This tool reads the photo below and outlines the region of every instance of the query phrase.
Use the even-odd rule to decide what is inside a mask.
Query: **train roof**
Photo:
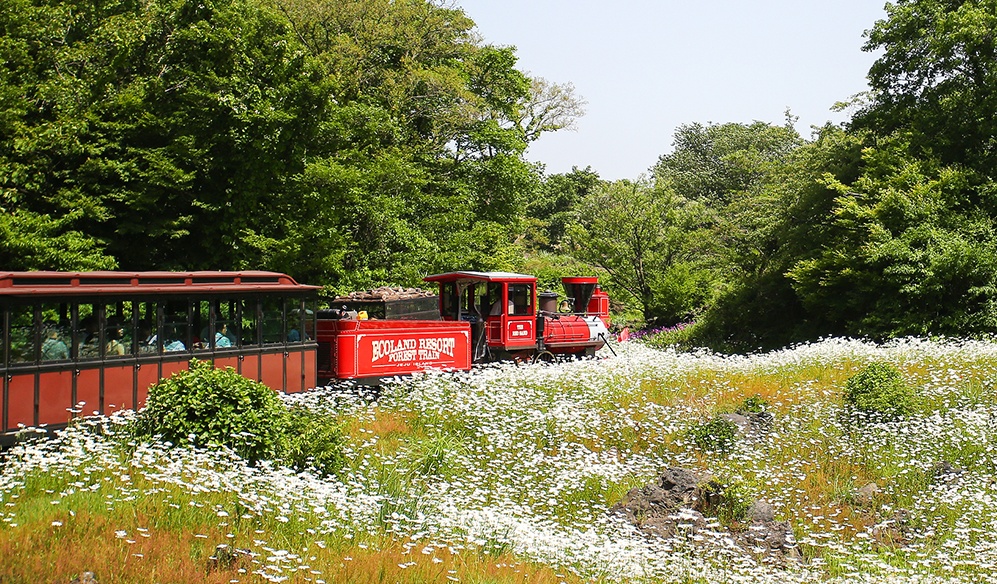
[[[137,272],[109,271],[77,272],[33,271],[29,272],[0,272],[0,296],[61,296],[151,293],[230,292],[260,292],[264,291],[307,292],[318,291],[320,287],[300,284],[288,275],[265,271],[204,271],[182,272],[152,271]]]
[[[494,272],[468,271],[458,271],[433,275],[425,277],[423,281],[432,282],[439,282],[444,283],[462,280],[468,280],[488,282],[536,282],[536,277],[532,275],[498,271]]]

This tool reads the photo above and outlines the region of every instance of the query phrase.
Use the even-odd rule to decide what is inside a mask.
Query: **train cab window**
[[[281,344],[285,342],[284,323],[284,313],[283,298],[264,298],[262,301],[262,316],[261,327],[263,344]]]
[[[441,285],[441,316],[445,318],[458,319],[459,298],[456,283],[452,282],[448,282]]]
[[[16,306],[11,308],[10,327],[10,364],[27,363],[34,363],[38,357],[39,343],[37,339],[35,321],[35,308],[32,304],[25,306]]]
[[[483,299],[482,314],[486,316],[493,315],[491,316],[503,314],[502,295],[504,285],[500,283],[488,283],[486,291],[486,295]]]
[[[509,303],[509,316],[524,316],[533,314],[533,286],[530,284],[510,284],[508,287]]]

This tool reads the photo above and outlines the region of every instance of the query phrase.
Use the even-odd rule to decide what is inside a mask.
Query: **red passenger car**
[[[186,369],[191,358],[214,361],[217,367],[231,366],[241,374],[283,392],[299,392],[316,385],[315,305],[318,287],[301,285],[284,274],[258,271],[237,272],[90,272],[86,273],[24,272],[0,274],[0,306],[3,316],[0,368],[2,390],[0,408],[0,439],[24,426],[63,426],[75,414],[109,413],[121,409],[142,407],[149,386],[179,370]]]

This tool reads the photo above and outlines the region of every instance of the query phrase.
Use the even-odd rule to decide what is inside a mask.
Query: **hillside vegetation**
[[[790,110],[783,121],[704,123],[692,119],[661,141],[661,157],[643,176],[608,182],[592,167],[552,175],[523,156],[539,135],[572,127],[585,108],[568,81],[553,82],[517,69],[516,51],[498,39],[485,40],[460,7],[439,0],[152,0],[146,1],[9,0],[0,7],[0,262],[7,269],[273,269],[326,288],[329,295],[383,285],[419,285],[422,276],[461,268],[535,272],[548,287],[565,275],[599,275],[626,323],[659,326],[695,322],[688,335],[692,345],[749,352],[833,335],[885,339],[907,335],[979,337],[997,328],[997,221],[994,178],[997,84],[994,1],[899,0],[886,6],[886,19],[870,24],[862,50],[877,53],[869,74],[870,91],[839,105],[853,116],[845,123],[799,131]]]

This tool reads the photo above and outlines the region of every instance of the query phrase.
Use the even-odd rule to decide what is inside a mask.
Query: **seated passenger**
[[[214,346],[218,348],[227,348],[233,346],[231,339],[227,335],[227,323],[221,323],[220,328],[216,331],[214,341]]]
[[[168,342],[164,346],[164,350],[170,352],[181,351],[185,350],[185,346],[183,342],[179,340],[173,340]]]
[[[43,343],[41,347],[41,356],[42,360],[65,360],[70,358],[68,348],[64,342],[60,339],[58,330],[52,329]]]
[[[123,356],[126,352],[126,348],[123,342],[124,330],[121,326],[110,330],[108,334],[109,339],[106,345],[105,350],[106,355],[111,356]]]

